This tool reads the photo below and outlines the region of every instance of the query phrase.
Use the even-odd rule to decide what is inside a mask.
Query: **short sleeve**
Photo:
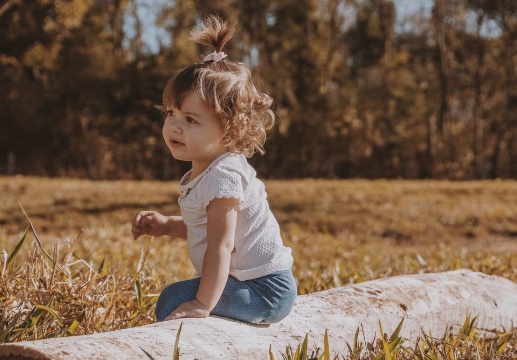
[[[202,201],[205,208],[214,198],[234,198],[239,200],[239,207],[244,203],[245,195],[244,183],[241,175],[237,172],[218,167],[214,167],[207,175],[206,182],[202,196]]]

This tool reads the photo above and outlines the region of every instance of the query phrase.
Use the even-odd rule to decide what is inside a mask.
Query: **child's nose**
[[[176,119],[172,116],[168,118],[164,125],[167,131],[175,132],[177,133],[181,133],[182,131],[181,122],[177,119]]]

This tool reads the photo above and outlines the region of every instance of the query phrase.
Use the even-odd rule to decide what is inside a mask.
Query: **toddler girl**
[[[193,41],[214,47],[214,51],[201,60],[185,68],[168,82],[163,93],[163,110],[167,112],[163,128],[163,137],[174,158],[191,162],[192,168],[180,180],[178,201],[182,216],[166,216],[154,211],[141,211],[133,218],[132,233],[134,240],[144,234],[187,239],[190,257],[199,277],[169,285],[160,294],[155,310],[157,321],[189,317],[206,317],[212,314],[255,324],[277,322],[289,314],[296,296],[296,284],[291,269],[293,261],[290,248],[283,246],[278,223],[269,208],[264,185],[246,159],[258,151],[262,153],[267,130],[273,125],[272,100],[267,94],[258,91],[252,82],[250,69],[245,64],[228,59],[222,49],[233,35],[234,27],[212,15],[204,20],[203,24],[192,31]]]

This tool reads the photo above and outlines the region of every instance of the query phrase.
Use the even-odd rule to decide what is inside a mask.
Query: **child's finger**
[[[133,219],[133,226],[138,226],[138,225],[140,221],[142,216],[141,217],[142,212],[140,212],[136,214]]]
[[[141,234],[142,233],[133,227],[132,230],[132,234],[133,240],[136,240]]]
[[[145,216],[141,218],[141,219],[139,222],[139,226],[145,226],[152,225],[156,221],[152,214],[149,214]]]
[[[135,226],[140,226],[143,224],[143,220],[149,217],[149,215],[152,215],[152,212],[146,211],[140,211],[135,217],[133,222]]]
[[[173,312],[166,317],[165,320],[173,320],[181,318],[186,317],[186,313],[184,312],[178,312],[177,310]]]

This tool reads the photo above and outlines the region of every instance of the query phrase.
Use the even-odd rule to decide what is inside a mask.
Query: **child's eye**
[[[189,123],[195,123],[195,120],[194,119],[190,117],[186,117],[186,121]]]
[[[167,116],[173,116],[174,115],[174,111],[172,110],[167,110],[166,112]]]

